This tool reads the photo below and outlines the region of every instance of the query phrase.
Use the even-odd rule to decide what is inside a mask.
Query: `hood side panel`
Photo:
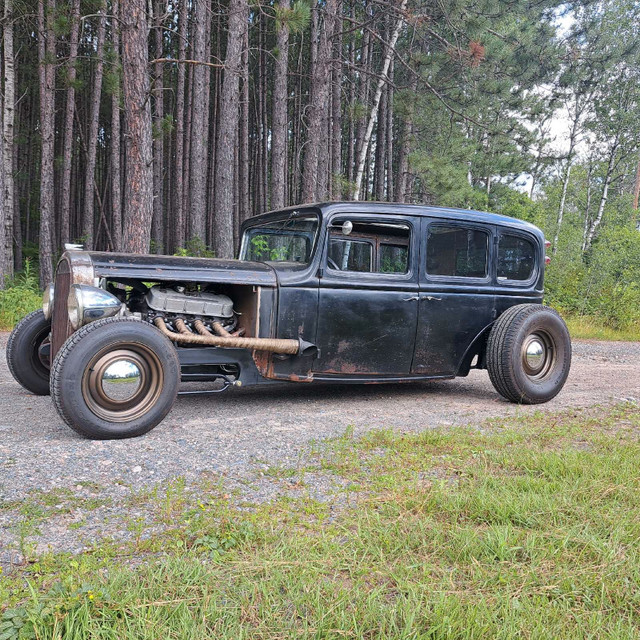
[[[274,270],[265,263],[234,260],[173,256],[121,254],[102,252],[91,252],[90,256],[94,266],[96,277],[131,279],[145,281],[216,283],[242,284],[275,287],[277,282]]]

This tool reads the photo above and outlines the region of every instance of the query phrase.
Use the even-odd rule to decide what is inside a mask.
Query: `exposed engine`
[[[156,316],[160,316],[173,324],[177,319],[181,319],[190,325],[197,319],[202,320],[205,324],[218,323],[227,331],[234,331],[236,324],[236,315],[234,311],[233,302],[228,296],[208,291],[190,291],[182,287],[168,288],[158,285],[148,290],[144,296],[144,305],[148,308],[150,319]]]

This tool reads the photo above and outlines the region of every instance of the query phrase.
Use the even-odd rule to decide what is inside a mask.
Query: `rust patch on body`
[[[252,357],[260,374],[265,378],[269,379],[296,382],[313,382],[313,373],[310,369],[305,376],[294,372],[287,374],[276,372],[274,368],[274,361],[273,354],[262,351],[252,351]]]

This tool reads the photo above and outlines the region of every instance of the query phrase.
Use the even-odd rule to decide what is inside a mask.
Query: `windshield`
[[[247,229],[243,236],[240,253],[240,260],[253,261],[280,262],[290,262],[302,264],[306,264],[310,262],[318,227],[318,217],[314,215],[290,216],[288,218],[271,222],[266,222]]]

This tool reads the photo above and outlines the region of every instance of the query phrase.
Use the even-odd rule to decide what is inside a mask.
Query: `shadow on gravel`
[[[272,401],[285,400],[289,402],[326,401],[360,401],[368,399],[379,399],[382,394],[392,400],[425,399],[425,395],[437,395],[437,400],[441,400],[445,397],[463,396],[467,399],[476,399],[509,403],[496,394],[492,388],[485,388],[462,382],[465,379],[399,383],[359,384],[301,383],[277,383],[241,389],[233,388],[223,393],[213,394],[180,395],[177,402],[183,407],[211,402],[221,406],[241,401],[248,406],[257,405],[268,400]],[[188,383],[181,385],[181,390],[190,391],[207,388]]]

